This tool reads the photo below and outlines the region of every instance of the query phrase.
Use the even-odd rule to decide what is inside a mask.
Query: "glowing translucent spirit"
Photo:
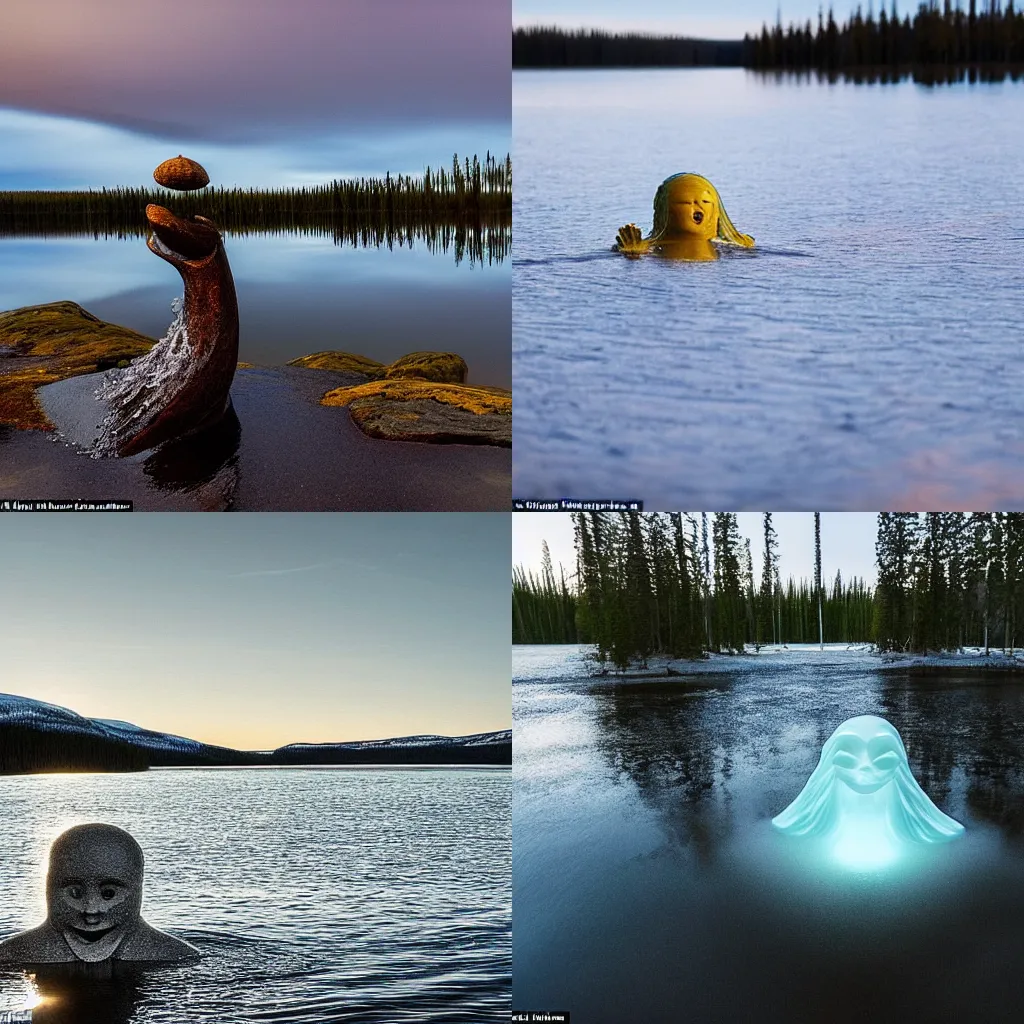
[[[906,751],[899,733],[889,722],[875,715],[853,717],[839,726],[824,745],[819,763],[798,797],[771,822],[776,829],[788,835],[819,837],[837,863],[855,870],[874,870],[890,865],[915,846],[945,842],[962,835],[963,826],[936,807],[911,775]]]

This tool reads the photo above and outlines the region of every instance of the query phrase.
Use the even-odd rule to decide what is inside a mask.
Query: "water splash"
[[[115,455],[118,443],[123,437],[135,434],[160,410],[166,406],[168,390],[178,391],[188,380],[196,368],[190,359],[190,349],[182,296],[171,302],[174,318],[163,338],[147,353],[133,360],[127,369],[107,371],[95,393],[97,399],[107,404],[110,410],[101,424],[93,455],[97,458]]]

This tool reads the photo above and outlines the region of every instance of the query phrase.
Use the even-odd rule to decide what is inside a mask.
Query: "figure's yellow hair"
[[[713,194],[718,208],[718,222],[717,239],[745,247],[754,247],[754,238],[738,231],[729,218],[717,190],[709,180],[691,172],[682,172],[666,178],[659,187],[654,198],[654,220],[650,241],[658,241],[668,226],[668,194],[671,183],[683,177],[690,177]]]

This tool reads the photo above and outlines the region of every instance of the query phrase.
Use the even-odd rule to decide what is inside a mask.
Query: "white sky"
[[[821,517],[823,580],[830,582],[839,568],[844,578],[863,577],[872,587],[876,579],[875,561],[876,513],[854,513],[822,512]],[[541,567],[541,541],[547,539],[556,571],[560,562],[565,565],[567,575],[575,570],[575,555],[571,522],[568,513],[520,513],[512,514],[512,563],[537,570]],[[814,578],[814,536],[813,513],[807,512],[773,513],[773,522],[778,538],[781,578]],[[750,538],[755,581],[760,581],[763,541],[762,512],[739,512],[738,517],[741,536]],[[709,513],[709,540],[711,526]]]

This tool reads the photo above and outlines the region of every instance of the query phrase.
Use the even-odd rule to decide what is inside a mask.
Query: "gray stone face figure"
[[[128,832],[105,823],[75,826],[61,834],[51,847],[47,886],[48,917],[45,923],[0,942],[0,963],[38,964],[83,961],[91,964],[108,960],[143,961],[177,961],[199,956],[197,948],[149,925],[141,918],[144,859],[142,849]]]

